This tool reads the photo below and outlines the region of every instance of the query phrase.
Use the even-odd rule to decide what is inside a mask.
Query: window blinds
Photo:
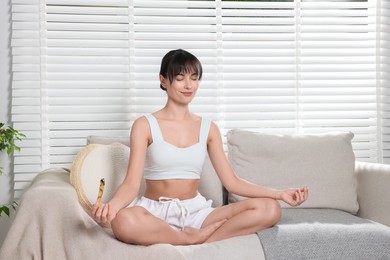
[[[14,183],[15,197],[19,197],[21,190],[28,185],[37,172],[41,171],[42,154],[42,146],[46,141],[47,136],[43,134],[42,129],[45,119],[41,114],[41,107],[45,99],[41,85],[42,72],[41,59],[41,27],[39,5],[39,1],[34,1],[12,0],[12,38],[11,42],[12,50],[12,111],[12,120],[14,128],[24,133],[27,137],[24,141],[18,144],[21,148],[21,152],[15,152],[14,161]]]
[[[218,104],[218,93],[217,72],[218,62],[217,55],[218,51],[217,20],[217,10],[215,1],[140,1],[133,1],[133,15],[132,19],[134,43],[134,60],[133,64],[134,78],[133,86],[135,97],[132,102],[137,116],[152,112],[162,108],[166,100],[166,94],[159,87],[159,70],[162,57],[170,50],[179,48],[188,50],[199,58],[202,63],[205,72],[203,76],[200,88],[192,106],[193,111],[217,120]]]
[[[45,21],[45,72],[46,80],[44,88],[47,100],[43,114],[47,116],[47,133],[49,141],[47,155],[49,159],[48,164],[55,166],[66,166],[72,161],[74,156],[85,143],[87,135],[124,136],[129,134],[131,115],[129,80],[129,10],[127,1],[65,1],[47,0],[41,14]]]
[[[238,127],[250,130],[260,130],[273,133],[277,132],[294,133],[297,127],[296,84],[297,75],[296,62],[296,34],[295,3],[290,1],[284,2],[250,1],[246,2],[234,1],[222,1],[222,22],[221,26],[222,32],[222,91],[221,113],[223,117],[223,131]]]
[[[194,53],[203,63],[204,75],[197,97],[191,106],[193,111],[214,120],[220,127],[222,134],[235,127],[272,133],[313,133],[344,130],[355,132],[353,144],[358,160],[381,161],[381,146],[384,156],[390,157],[388,146],[390,127],[386,119],[389,96],[385,87],[388,82],[388,0],[382,0],[379,19],[377,1],[343,1],[335,0],[313,1],[189,1],[59,0],[12,0],[12,52],[13,58],[12,119],[14,127],[27,135],[27,139],[19,143],[23,150],[15,155],[15,196],[17,197],[39,171],[48,167],[69,167],[76,153],[84,146],[87,135],[128,136],[132,121],[141,115],[155,111],[165,104],[166,93],[159,89],[158,74],[162,56],[171,49],[182,48]]]
[[[345,131],[352,131],[355,135],[353,143],[356,157],[371,161],[377,161],[378,157],[376,99],[376,40],[375,1],[347,1],[329,0],[327,1],[301,1],[300,6],[298,72],[298,88],[299,126],[302,132]]]
[[[381,0],[380,5],[381,9],[377,20],[380,20],[379,41],[380,65],[379,78],[381,89],[381,95],[379,98],[380,105],[382,105],[382,112],[381,117],[382,121],[382,125],[381,132],[382,130],[383,156],[383,162],[389,165],[390,161],[390,32],[390,0]]]
[[[87,0],[73,1],[39,1],[13,1],[13,40],[14,70],[12,119],[15,127],[27,135],[27,139],[21,142],[21,153],[15,156],[15,196],[17,197],[39,171],[48,167],[69,167],[75,155],[86,143],[87,135],[120,136],[128,136],[132,118],[130,79],[130,33],[128,1],[91,1]]]

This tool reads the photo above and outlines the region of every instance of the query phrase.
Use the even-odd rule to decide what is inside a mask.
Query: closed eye
[[[192,74],[191,76],[191,80],[195,80],[194,81],[199,79],[199,75],[197,74]]]
[[[184,79],[184,75],[178,74],[180,75],[176,75],[175,80],[180,81]]]

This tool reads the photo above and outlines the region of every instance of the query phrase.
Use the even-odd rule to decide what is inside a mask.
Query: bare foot
[[[183,230],[183,234],[184,232],[187,236],[188,240],[188,244],[201,244],[205,242],[211,235],[227,221],[227,219],[223,219],[225,220],[218,221],[200,229],[190,228],[192,227],[185,227]]]

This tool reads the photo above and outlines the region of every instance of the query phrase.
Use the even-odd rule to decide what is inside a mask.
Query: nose
[[[187,89],[191,89],[192,87],[193,81],[190,79],[186,79],[184,88]]]

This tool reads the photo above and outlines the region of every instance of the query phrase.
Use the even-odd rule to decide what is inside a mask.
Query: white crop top
[[[185,148],[180,148],[166,142],[163,137],[157,120],[151,113],[146,116],[150,126],[153,141],[147,149],[144,173],[144,178],[148,180],[159,180],[182,179],[200,179],[200,175],[202,170],[207,150],[207,139],[211,123],[211,121],[202,117],[198,143]]]

